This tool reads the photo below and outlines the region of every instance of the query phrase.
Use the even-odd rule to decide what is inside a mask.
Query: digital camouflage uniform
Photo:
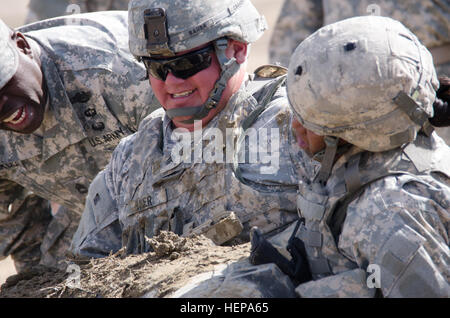
[[[301,227],[297,236],[306,241],[308,259],[314,280],[300,285],[295,289],[300,297],[373,297],[376,290],[367,285],[371,272],[368,266],[372,264],[379,266],[381,293],[383,297],[450,297],[450,255],[449,251],[450,207],[450,168],[445,159],[450,153],[449,148],[434,132],[430,139],[419,134],[418,139],[403,151],[399,149],[379,153],[363,152],[356,146],[340,158],[333,168],[331,176],[323,189],[312,189],[311,185],[301,183],[298,200],[301,217],[305,217],[305,225]],[[336,220],[336,211],[332,209],[343,197],[350,185],[346,177],[353,166],[357,167],[360,180],[362,184],[378,178],[384,174],[389,175],[371,183],[348,205],[341,234],[332,222]],[[429,161],[423,159],[423,154],[427,154]]]
[[[55,266],[70,242],[84,207],[84,203],[90,182],[107,163],[119,140],[137,130],[139,122],[159,105],[154,99],[147,82],[145,69],[128,51],[127,18],[126,12],[79,14],[79,25],[66,26],[67,19],[63,18],[29,25],[19,30],[24,33],[33,50],[39,51],[48,97],[44,119],[40,128],[33,134],[19,134],[8,131],[0,131],[0,166],[0,203],[0,256],[12,255],[19,271],[27,264],[36,264],[39,260],[39,250],[28,253],[22,251],[40,247],[42,254],[41,264]],[[64,205],[52,220],[49,205],[46,200]]]
[[[259,297],[272,288],[279,289],[268,293],[278,298],[295,293],[300,297],[450,297],[450,167],[448,160],[450,149],[439,136],[427,129],[427,119],[432,109],[438,83],[431,55],[415,36],[400,23],[392,19],[379,17],[359,17],[345,20],[323,27],[299,45],[292,56],[287,77],[287,90],[291,108],[304,128],[324,137],[325,150],[314,155],[321,160],[321,169],[312,181],[299,180],[297,205],[300,218],[295,236],[304,244],[305,251],[302,256],[307,263],[312,279],[295,286],[286,282],[287,275],[275,270],[263,270],[268,264],[252,266],[246,260],[229,265],[225,271],[213,278],[192,284],[172,295],[178,297],[212,297],[216,296],[237,297],[250,294]],[[290,238],[295,228],[289,227],[283,237]],[[338,147],[339,137],[349,143]],[[253,279],[256,273],[260,276],[257,281]],[[353,68],[354,63],[362,67]]]
[[[326,186],[322,188],[303,182],[299,185],[298,204],[300,216],[305,219],[296,236],[306,242],[307,258],[314,280],[296,286],[272,263],[254,266],[246,260],[230,264],[221,271],[213,271],[210,278],[190,283],[174,293],[171,297],[305,297],[309,298],[340,297],[373,297],[381,295],[385,297],[450,297],[450,263],[449,240],[450,220],[450,167],[445,160],[450,154],[450,149],[434,132],[431,139],[422,136],[404,152],[399,149],[378,153],[368,152],[354,146],[336,163]],[[354,162],[358,162],[358,176],[363,184],[384,174],[389,175],[373,182],[348,205],[341,233],[332,225],[334,209],[346,193],[346,173]],[[373,272],[367,267],[372,264],[379,266],[381,293],[376,293],[376,288],[369,288],[367,282],[372,280],[369,275]],[[428,163],[423,162],[423,153],[429,154]],[[288,239],[293,231],[292,227],[285,231]]]
[[[450,259],[449,239],[450,213],[450,166],[447,159],[450,154],[450,148],[430,128],[428,120],[432,111],[438,82],[431,54],[413,33],[399,22],[385,17],[367,16],[347,19],[324,27],[300,44],[295,51],[290,62],[287,83],[288,96],[293,110],[304,127],[324,137],[327,143],[322,160],[321,169],[313,183],[299,182],[298,206],[300,216],[305,220],[296,234],[306,245],[306,255],[313,280],[299,285],[295,290],[300,297],[373,297],[377,287],[382,297],[450,297]],[[334,163],[339,137],[355,146],[346,151]],[[379,279],[369,276],[374,265],[378,269]],[[362,66],[355,69],[354,64]]]
[[[30,23],[46,19],[73,13],[83,13],[99,11],[114,10],[127,10],[129,0],[30,0],[29,5],[29,11],[26,19],[26,23]],[[73,4],[78,5],[79,8],[72,6]]]
[[[141,124],[137,133],[124,139],[116,149],[110,163],[96,178],[90,187],[85,210],[72,243],[71,252],[76,256],[101,257],[126,246],[129,253],[148,252],[150,247],[144,238],[158,234],[160,230],[170,230],[180,235],[188,235],[210,221],[233,212],[243,225],[243,230],[234,237],[239,242],[248,241],[250,227],[259,226],[264,233],[274,234],[296,219],[296,192],[297,178],[314,173],[313,168],[307,166],[308,158],[303,158],[290,129],[285,123],[289,122],[292,114],[287,107],[284,87],[280,87],[264,110],[250,127],[260,131],[268,131],[269,137],[272,128],[279,129],[279,169],[269,174],[261,174],[260,169],[269,165],[260,163],[239,164],[239,179],[232,163],[208,163],[200,160],[195,163],[174,162],[171,155],[174,148],[173,133],[169,119],[161,109],[153,113]],[[252,111],[258,108],[257,100],[243,86],[230,100],[225,108],[209,123],[204,131],[203,137],[206,141],[211,138],[208,129],[219,128],[226,137],[226,129],[239,128]],[[259,93],[263,97],[277,81],[273,81]],[[239,130],[235,129],[234,136],[227,136],[228,140],[237,140]],[[233,143],[224,148],[224,152],[237,147]],[[203,145],[203,153],[211,153],[207,145]]]
[[[271,63],[279,63],[287,67],[291,55],[298,44],[322,26],[351,17],[371,14],[389,17],[400,21],[416,35],[427,48],[432,52],[438,76],[450,76],[450,3],[446,1],[439,1],[427,0],[421,1],[399,0],[394,1],[351,0],[340,1],[328,0],[285,0],[271,38],[269,49],[269,58]],[[438,134],[450,145],[450,128],[442,127],[436,129]]]
[[[161,230],[170,230],[181,235],[202,233],[213,239],[216,244],[248,240],[250,227],[257,225],[270,236],[296,220],[295,196],[298,174],[305,176],[313,170],[302,157],[292,160],[292,156],[302,156],[294,140],[289,126],[284,124],[292,118],[287,102],[283,76],[269,68],[267,72],[263,69],[256,78],[246,80],[226,103],[225,107],[203,129],[196,129],[192,134],[194,146],[184,152],[182,156],[193,160],[176,160],[171,153],[179,154],[178,139],[191,138],[191,133],[182,134],[172,129],[170,111],[157,110],[145,119],[137,133],[123,140],[114,153],[110,163],[96,178],[90,186],[85,210],[71,246],[72,253],[78,257],[102,257],[125,246],[128,253],[148,252],[150,248],[146,240]],[[224,37],[231,38],[248,44],[258,39],[266,27],[265,19],[258,13],[250,1],[230,0],[219,2],[197,0],[187,3],[183,1],[132,0],[129,7],[130,51],[139,58],[157,55],[169,56],[192,49],[207,43],[212,43],[222,71],[206,102],[200,106],[175,108],[179,111],[194,110],[190,115],[193,119],[220,99],[230,77],[243,66],[237,63],[235,57],[225,57],[227,42]],[[248,152],[254,145],[242,138],[244,128],[247,133],[267,133],[267,140],[260,136],[258,143],[279,159],[279,164],[273,167],[260,156],[254,161],[248,159],[240,164],[239,154]],[[168,40],[164,38],[155,41],[151,36],[161,34],[150,29],[157,23],[144,20],[150,9],[158,14],[158,21],[167,21]],[[213,147],[216,161],[209,161],[204,157],[212,155]],[[198,156],[196,149],[203,149],[204,156]],[[211,141],[202,143],[201,138]],[[157,30],[166,26],[160,24]],[[218,130],[222,136],[215,136]]]

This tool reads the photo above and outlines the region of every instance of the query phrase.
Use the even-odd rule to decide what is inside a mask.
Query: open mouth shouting
[[[3,123],[7,123],[11,125],[19,125],[23,123],[26,117],[26,112],[25,107],[21,107],[21,108],[17,110],[10,116],[2,121]]]
[[[15,110],[13,112],[0,117],[1,118],[0,128],[20,133],[28,134],[33,132],[41,125],[43,118],[43,108],[39,105],[33,105],[34,103],[28,104],[22,104],[22,106],[14,107]]]

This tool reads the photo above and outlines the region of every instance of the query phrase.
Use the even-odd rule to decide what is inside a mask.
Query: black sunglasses
[[[211,65],[212,58],[210,52],[214,50],[213,46],[211,45],[183,55],[168,59],[154,59],[146,57],[142,57],[143,62],[149,74],[154,77],[160,80],[165,81],[169,71],[175,76],[179,78],[186,79],[207,68]]]

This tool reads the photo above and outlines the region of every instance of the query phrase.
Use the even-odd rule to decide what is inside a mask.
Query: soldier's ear
[[[26,55],[31,55],[32,51],[30,46],[24,35],[22,33],[15,31],[14,30],[11,36],[11,39],[15,42],[18,49],[20,51]]]
[[[238,64],[241,64],[245,62],[247,57],[247,44],[232,39],[228,39],[228,46],[226,52],[226,54],[228,58],[235,57]]]

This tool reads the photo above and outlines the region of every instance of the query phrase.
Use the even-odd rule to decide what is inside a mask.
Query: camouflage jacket
[[[80,15],[76,25],[65,26],[73,22],[70,18],[59,18],[28,25],[19,30],[26,35],[34,49],[40,50],[42,69],[48,94],[48,100],[43,122],[40,129],[35,133],[26,135],[7,131],[0,131],[0,220],[11,217],[27,195],[32,192],[41,197],[60,204],[81,214],[90,182],[107,163],[119,140],[137,130],[139,121],[160,105],[153,98],[153,94],[147,81],[142,81],[146,74],[144,69],[128,51],[127,12],[106,12]]]
[[[203,146],[203,157],[195,157],[190,162],[173,160],[172,154],[176,148],[173,138],[175,134],[171,127],[170,120],[162,111],[156,111],[146,118],[137,133],[123,140],[114,153],[111,162],[96,178],[91,185],[80,224],[72,242],[71,251],[76,256],[101,257],[124,246],[132,253],[144,252],[149,250],[145,237],[150,237],[162,230],[170,230],[181,235],[187,235],[206,225],[207,230],[210,222],[233,212],[242,224],[242,232],[235,233],[240,240],[248,240],[249,230],[252,226],[259,226],[263,232],[273,234],[296,219],[296,178],[312,172],[308,159],[303,160],[300,149],[296,144],[290,125],[292,114],[288,108],[284,86],[269,94],[270,100],[259,114],[259,102],[276,84],[274,79],[253,94],[244,86],[232,96],[226,107],[203,130],[203,140],[213,140],[210,136],[219,131],[223,134],[215,139],[220,141],[217,151],[224,151],[219,157],[231,151],[233,157],[249,147],[243,146],[232,150],[236,144],[245,145],[239,137],[243,135],[241,128],[262,134],[267,132],[269,141],[260,139],[258,144],[268,146],[270,152],[279,158],[279,165],[271,163],[263,164],[264,160],[248,161],[237,164],[238,159],[209,162],[204,157],[211,153],[206,142]],[[195,146],[187,151],[189,159],[196,150]],[[270,146],[279,139],[279,149]],[[226,136],[226,147],[221,141]]]
[[[381,0],[347,0],[343,1],[325,0],[285,0],[271,39],[269,50],[270,59],[272,63],[278,62],[287,67],[291,55],[299,43],[322,26],[344,19],[356,16],[372,14],[390,17],[401,22],[415,34],[426,47],[431,48],[450,43],[450,6],[448,1],[436,1],[430,0],[422,1],[399,0],[395,1]]]
[[[325,187],[300,181],[298,203],[304,222],[296,235],[305,242],[308,261],[314,280],[297,286],[296,291],[301,297],[371,297],[375,295],[375,287],[379,288],[383,297],[450,297],[450,252],[449,248],[450,212],[450,166],[447,159],[450,154],[450,148],[434,133],[431,138],[419,135],[415,142],[404,148],[378,153],[365,152],[355,146],[337,161]]]

